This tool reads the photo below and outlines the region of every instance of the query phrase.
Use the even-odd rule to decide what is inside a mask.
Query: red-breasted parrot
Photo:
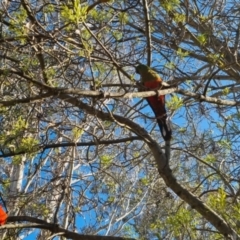
[[[167,117],[165,106],[165,95],[162,95],[158,96],[154,96],[148,97],[146,98],[156,117],[162,136],[165,141],[170,141],[171,139],[172,131],[169,123]],[[146,89],[147,90],[156,90],[160,88],[162,84],[162,80],[158,73],[146,65],[141,64],[136,67],[136,73],[140,74],[142,83]]]

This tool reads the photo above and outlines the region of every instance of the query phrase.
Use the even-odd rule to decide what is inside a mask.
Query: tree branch
[[[70,147],[79,146],[77,147],[86,146],[105,145],[114,144],[131,141],[137,140],[141,140],[141,138],[139,137],[134,136],[132,137],[119,139],[113,140],[103,140],[99,141],[97,140],[93,142],[80,142],[82,143],[68,142],[64,143],[52,144],[43,145],[35,146],[36,151],[30,151],[26,152],[26,151],[13,152],[0,154],[0,157],[10,157],[24,154],[28,153],[32,153],[37,151],[40,150],[44,151],[44,150],[48,149],[64,147]]]
[[[89,114],[95,115],[101,119],[111,121],[115,120],[128,129],[136,134],[140,137],[145,141],[152,152],[158,167],[158,171],[168,187],[170,187],[176,194],[193,208],[197,211],[206,219],[222,234],[226,237],[230,236],[234,236],[236,238],[240,238],[234,230],[213,210],[201,201],[198,197],[191,193],[177,182],[176,178],[173,175],[166,158],[165,155],[157,142],[152,139],[149,135],[146,130],[142,128],[138,125],[131,121],[131,120],[118,115],[105,113],[90,106],[84,103],[77,99],[64,94],[60,94],[59,97],[63,100],[72,104],[77,107],[84,110]]]
[[[151,32],[149,22],[150,22],[149,19],[149,11],[148,4],[147,0],[143,0],[143,5],[145,21],[146,28],[145,26],[146,31],[147,47],[147,65],[150,66],[151,64],[151,51],[152,53],[151,48]]]
[[[30,223],[24,224],[8,224],[1,226],[0,225],[0,229],[6,229],[27,228],[35,228],[46,229],[54,233],[58,233],[62,235],[61,236],[75,240],[134,240],[133,238],[117,237],[107,236],[103,236],[85,235],[76,233],[65,229],[60,227],[56,224],[49,223],[43,220],[31,217],[25,216],[9,216],[7,220],[8,222],[27,221],[32,223],[28,224]]]
[[[224,100],[219,98],[205,96],[201,94],[195,93],[181,89],[175,87],[162,90],[153,91],[135,92],[127,92],[129,93],[121,92],[108,92],[96,91],[77,89],[52,88],[47,86],[46,89],[49,90],[48,92],[43,94],[32,97],[22,99],[18,99],[7,101],[0,101],[0,106],[6,106],[4,107],[13,106],[22,103],[33,103],[51,96],[57,96],[61,93],[62,94],[72,94],[80,96],[89,97],[101,98],[102,99],[111,98],[116,99],[121,98],[144,98],[157,95],[166,95],[172,93],[176,93],[193,98],[198,100],[216,104],[219,105],[232,106],[236,106],[240,105],[240,102],[228,100]]]

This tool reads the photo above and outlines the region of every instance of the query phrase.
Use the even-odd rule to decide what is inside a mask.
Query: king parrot
[[[167,117],[165,106],[165,95],[162,95],[158,96],[154,96],[148,97],[146,98],[156,117],[162,136],[165,141],[170,141],[171,139],[172,131],[169,123]],[[146,65],[141,64],[136,67],[136,73],[140,74],[142,83],[145,87],[146,89],[151,90],[159,89],[160,88],[162,84],[162,80],[158,73]]]

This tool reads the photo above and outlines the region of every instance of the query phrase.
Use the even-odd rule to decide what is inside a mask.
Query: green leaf
[[[149,179],[146,177],[145,177],[140,180],[142,184],[146,186],[149,185]]]
[[[22,157],[17,155],[18,156],[14,156],[12,161],[13,165],[17,165],[21,164],[22,161]]]
[[[112,32],[113,37],[117,40],[120,40],[121,39],[123,35],[122,36],[122,32],[116,30]]]
[[[100,156],[100,158],[102,165],[107,166],[108,166],[112,163],[113,159],[114,158],[110,155],[104,155]]]
[[[56,72],[54,68],[49,68],[45,70],[45,72],[48,78],[51,78],[55,76]]]
[[[63,5],[61,9],[61,16],[62,18],[65,22],[78,24],[85,21],[87,17],[87,12],[88,6],[82,6],[80,0],[75,0],[74,2],[73,0],[73,5]]]
[[[183,106],[183,102],[181,98],[179,97],[177,96],[179,95],[174,95],[166,104],[167,108],[172,110],[176,110],[182,107]]]
[[[44,7],[43,12],[46,13],[53,13],[55,10],[55,8],[53,4],[49,4],[45,6]]]
[[[34,150],[34,149],[39,143],[39,141],[38,140],[31,137],[24,137],[21,142],[20,145],[19,150],[30,152],[30,151]]]
[[[176,238],[177,237],[181,235],[183,226],[188,226],[189,230],[196,224],[196,216],[193,221],[193,215],[191,211],[182,207],[175,213],[167,217],[166,222],[166,223],[172,230]]]
[[[21,132],[27,128],[28,127],[28,123],[21,117],[23,116],[20,116],[13,126],[12,132],[15,134]]]
[[[165,67],[171,70],[172,70],[176,68],[175,64],[173,62],[169,62],[165,64]]]
[[[119,16],[119,20],[121,23],[122,24],[126,24],[127,23],[129,18],[127,14],[124,12],[120,12],[118,16]]]
[[[197,38],[199,42],[201,45],[205,45],[207,41],[207,35],[205,34],[201,34],[197,36]]]
[[[180,23],[180,22],[183,23],[186,21],[186,15],[182,14],[174,13],[174,18],[175,22]]]
[[[216,161],[216,157],[214,155],[210,154],[209,154],[204,158],[204,162],[205,161],[208,163],[214,163]]]
[[[21,6],[19,10],[18,8],[18,11],[14,11],[13,14],[13,15],[9,21],[10,24],[9,27],[10,32],[17,37],[22,36],[27,33],[28,33],[29,29],[26,28],[27,18],[27,13],[25,9]],[[25,38],[20,38],[21,43],[23,44],[27,41],[26,40]]]
[[[188,129],[181,127],[183,128],[179,128],[178,131],[180,133],[184,134],[187,130]]]
[[[176,52],[179,57],[182,58],[186,57],[190,54],[189,53],[188,51],[184,51],[180,48],[178,48],[177,52]]]
[[[84,132],[84,130],[83,129],[78,127],[74,127],[72,130],[72,132],[74,140],[78,140],[82,135]]]
[[[180,7],[180,0],[165,0],[161,1],[162,8],[163,7],[167,12],[172,11],[178,7],[179,5]]]
[[[231,150],[231,142],[227,140],[222,140],[217,143],[224,148],[229,149],[227,150]]]
[[[229,94],[230,90],[227,86],[226,88],[223,89],[222,92],[224,96],[227,96]]]
[[[110,202],[114,202],[115,198],[116,197],[111,196],[109,198],[108,196],[108,200],[109,204]]]
[[[210,195],[209,194],[208,200],[208,204],[213,208],[222,214],[225,215],[226,211],[226,193],[223,188],[219,188],[217,193]]]

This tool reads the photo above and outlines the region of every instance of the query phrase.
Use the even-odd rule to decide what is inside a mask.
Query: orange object
[[[7,213],[3,210],[2,206],[0,204],[0,225],[4,225],[5,224],[8,217]]]

